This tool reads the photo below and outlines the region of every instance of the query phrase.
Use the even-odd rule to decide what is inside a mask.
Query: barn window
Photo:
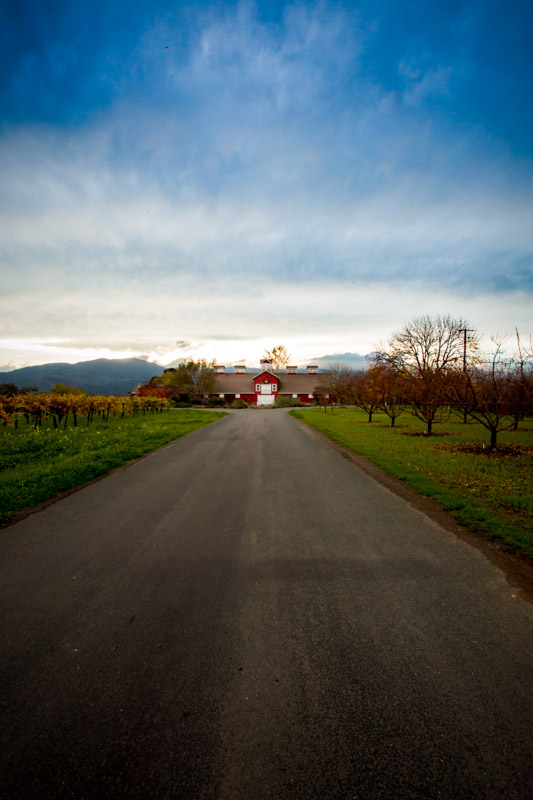
[[[272,384],[272,391],[275,392],[277,391],[277,384]]]
[[[260,392],[261,390],[261,384],[257,383],[256,386],[256,392]]]

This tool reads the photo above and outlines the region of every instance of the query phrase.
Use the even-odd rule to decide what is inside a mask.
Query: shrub
[[[219,397],[214,397],[216,398],[210,398],[208,402],[208,406],[211,407],[224,407],[226,404],[224,399]]]
[[[235,399],[230,405],[231,408],[235,408],[237,409],[248,408],[249,406],[247,402],[242,399]]]
[[[275,402],[275,406],[280,408],[297,407],[301,407],[304,405],[299,399],[286,395],[278,395]]]

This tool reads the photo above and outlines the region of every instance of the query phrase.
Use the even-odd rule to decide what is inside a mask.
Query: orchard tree
[[[515,362],[515,374],[513,384],[513,391],[515,395],[514,409],[515,423],[514,429],[516,430],[520,421],[529,415],[533,414],[533,341],[530,335],[528,344],[524,344],[521,340],[518,329],[515,329],[516,333],[517,347]]]
[[[533,377],[530,370],[524,371],[524,365],[519,364],[516,358],[505,356],[501,342],[493,339],[494,349],[483,364],[472,367],[467,373],[467,391],[463,397],[467,413],[490,432],[490,449],[494,449],[497,445],[498,432],[516,428],[520,420],[531,411]]]
[[[371,365],[367,373],[367,380],[372,388],[371,394],[377,404],[378,409],[382,411],[389,417],[391,427],[395,427],[396,420],[405,410],[407,403],[406,397],[407,389],[405,376],[401,370],[393,368],[384,364],[380,365]]]
[[[373,415],[379,408],[378,396],[369,371],[363,370],[358,370],[353,377],[350,388],[352,400],[355,404],[367,413],[368,417],[368,422],[372,422]]]
[[[396,359],[413,374],[423,374],[427,372],[444,371],[463,363],[464,353],[464,332],[469,330],[467,321],[462,319],[452,319],[449,315],[433,317],[426,315],[407,324],[399,331],[393,334],[388,344],[388,353],[391,357]]]
[[[405,378],[406,396],[413,414],[426,424],[426,434],[431,435],[435,423],[444,421],[450,416],[449,377],[467,362],[465,342],[466,332],[471,330],[466,320],[443,316],[431,317],[427,315],[414,320],[392,335],[386,346],[374,354],[376,364],[387,365],[400,372]],[[477,342],[477,337],[470,337],[472,342]]]
[[[341,363],[331,364],[327,372],[321,374],[319,384],[317,388],[318,393],[325,396],[326,394],[333,395],[336,399],[338,407],[341,402],[347,402],[350,397],[352,387],[351,386],[354,376],[353,371],[347,366]]]

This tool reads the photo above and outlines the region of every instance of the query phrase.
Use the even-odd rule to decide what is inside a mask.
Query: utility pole
[[[466,389],[467,375],[466,364],[467,342],[467,332],[473,332],[473,329],[462,328],[464,329],[458,329],[458,332],[463,332],[463,371],[465,383],[465,391]],[[467,424],[467,412],[465,406],[463,414],[463,424]]]
[[[462,328],[464,329],[458,329],[458,332],[463,332],[463,372],[466,373],[466,362],[467,342],[467,333],[475,331],[472,329]]]

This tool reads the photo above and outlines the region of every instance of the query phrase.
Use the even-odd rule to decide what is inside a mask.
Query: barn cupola
[[[292,374],[296,374],[297,370],[297,366],[287,366],[286,368],[287,374],[294,375]]]
[[[221,365],[217,364],[216,366],[215,364],[216,374],[224,374],[225,369],[225,365]]]
[[[246,369],[246,366],[242,364],[238,364],[240,365],[235,365],[235,373],[238,374],[244,374]]]
[[[307,365],[307,374],[312,375],[317,374],[318,368],[318,366],[316,365]]]
[[[272,369],[272,362],[271,360],[267,358],[263,358],[260,362],[260,367],[262,371],[271,371]]]

